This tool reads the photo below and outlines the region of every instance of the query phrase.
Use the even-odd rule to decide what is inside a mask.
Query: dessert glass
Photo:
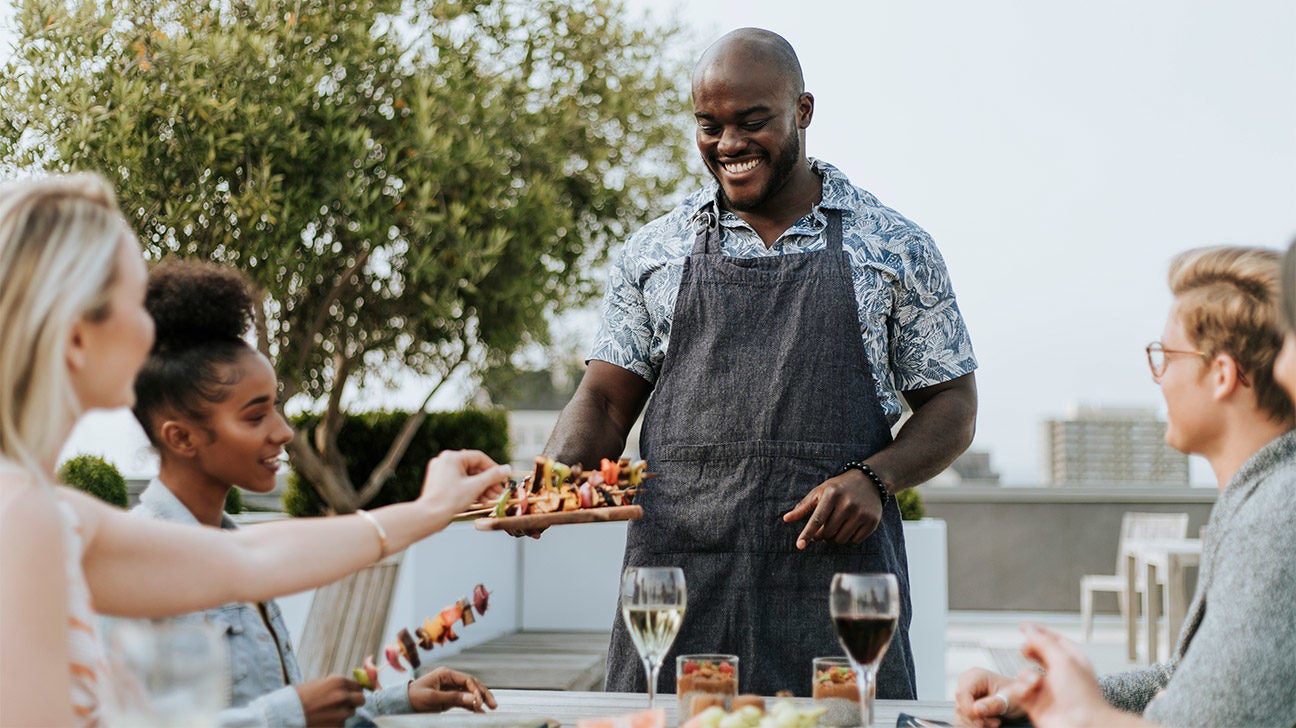
[[[826,712],[819,719],[820,725],[833,726],[860,726],[861,715],[859,701],[859,693],[856,675],[848,658],[844,656],[839,657],[817,657],[813,659],[812,682],[812,696],[816,706],[825,708]]]
[[[681,723],[703,710],[714,705],[729,710],[732,700],[738,693],[738,657],[734,655],[714,654],[678,655],[677,662],[676,684],[679,703],[679,719]]]

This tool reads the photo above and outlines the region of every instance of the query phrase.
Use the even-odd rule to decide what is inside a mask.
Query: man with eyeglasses
[[[1296,442],[1292,401],[1274,377],[1274,363],[1282,347],[1285,328],[1279,308],[1280,255],[1272,250],[1229,247],[1189,251],[1174,259],[1169,276],[1174,303],[1161,340],[1146,346],[1148,364],[1168,406],[1166,441],[1180,451],[1204,456],[1214,470],[1220,492],[1205,532],[1197,589],[1169,661],[1097,679],[1080,649],[1046,628],[1027,625],[1025,654],[1044,666],[1046,675],[1029,669],[1016,679],[975,668],[962,675],[955,695],[959,716],[971,725],[997,725],[1001,719],[1028,717],[1038,728],[1161,724],[1179,726],[1296,726],[1296,620],[1292,606],[1296,593]]]

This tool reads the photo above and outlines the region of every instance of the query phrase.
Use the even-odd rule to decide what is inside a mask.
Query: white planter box
[[[621,568],[628,526],[627,522],[588,523],[578,527],[558,527],[550,529],[539,539],[522,539],[519,582],[523,608],[519,617],[521,630],[594,631],[610,632],[619,602]]]
[[[903,525],[909,571],[912,612],[910,640],[915,662],[918,696],[919,700],[945,700],[945,649],[948,596],[946,523],[939,519],[925,518],[919,521],[905,521]]]

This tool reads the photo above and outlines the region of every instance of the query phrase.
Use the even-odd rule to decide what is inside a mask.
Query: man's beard
[[[801,150],[798,132],[794,129],[779,149],[777,154],[770,159],[771,171],[768,179],[753,200],[745,202],[735,202],[725,194],[723,184],[720,184],[720,197],[725,208],[739,212],[753,212],[758,210],[786,185],[791,178],[794,170],[800,158]],[[720,183],[719,177],[712,171],[712,176]]]

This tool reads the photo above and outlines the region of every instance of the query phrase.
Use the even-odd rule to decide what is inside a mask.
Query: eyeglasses
[[[1149,367],[1154,378],[1159,378],[1164,375],[1168,364],[1168,357],[1172,355],[1188,355],[1199,356],[1205,359],[1209,356],[1204,352],[1193,350],[1180,350],[1166,349],[1160,341],[1154,341],[1145,347]]]

